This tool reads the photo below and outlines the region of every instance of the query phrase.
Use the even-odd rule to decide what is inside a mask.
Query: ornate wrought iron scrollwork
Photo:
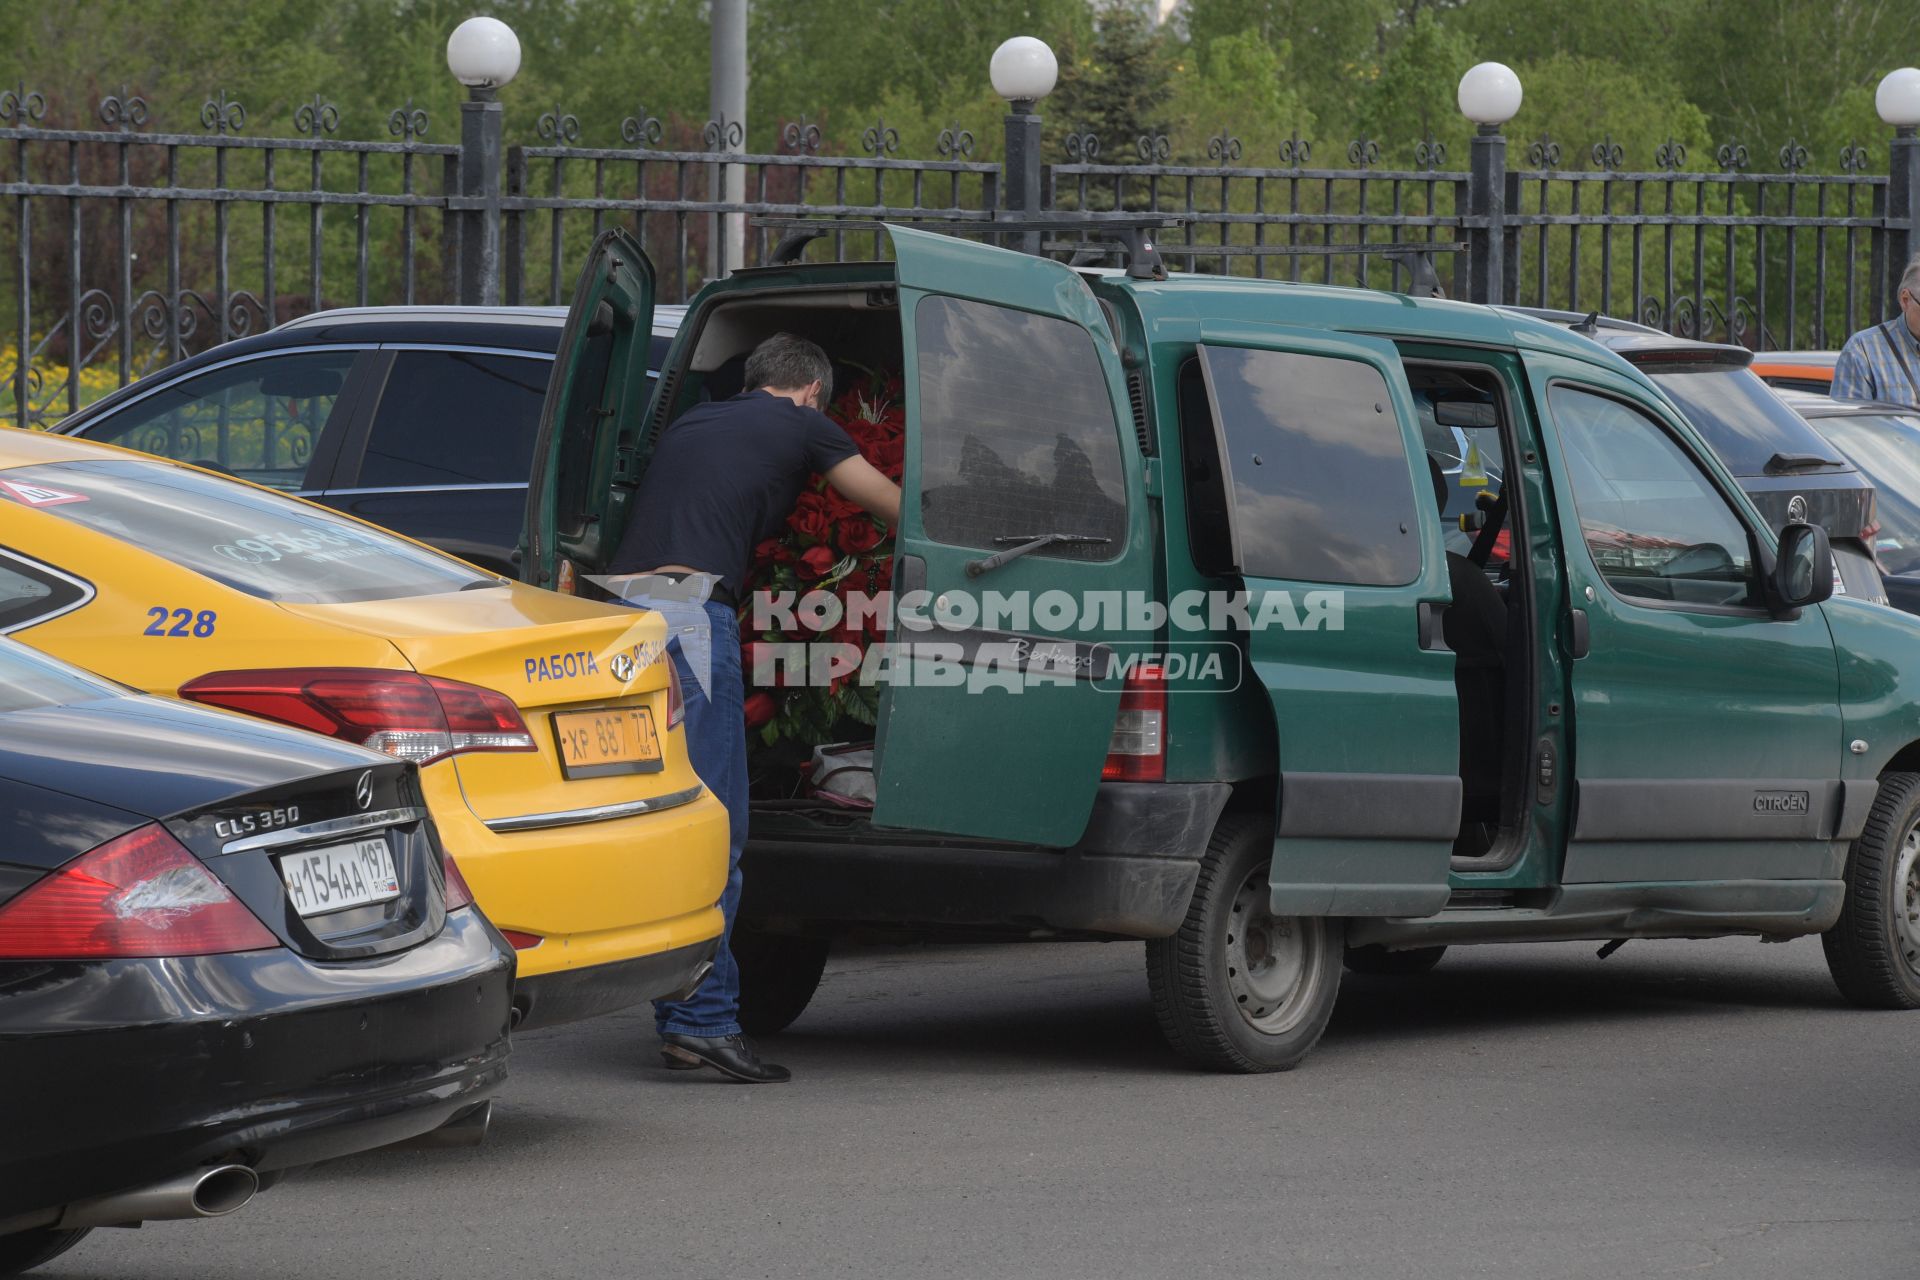
[[[93,288],[82,294],[79,301],[81,318],[84,331],[90,339],[100,340],[111,336],[118,327],[117,311],[111,295],[105,289]]]
[[[798,154],[818,151],[824,142],[823,133],[817,125],[804,120],[789,122],[782,129],[782,141],[786,150]]]
[[[1656,149],[1654,159],[1656,167],[1667,172],[1676,172],[1684,167],[1687,155],[1687,149],[1684,144],[1671,137]]]
[[[21,83],[14,87],[0,91],[0,124],[22,127],[44,118],[47,105],[44,95],[35,90],[29,90]]]
[[[707,150],[720,152],[740,150],[744,144],[744,127],[741,122],[727,119],[724,115],[717,119],[709,120],[703,127],[701,137]]]
[[[426,134],[429,122],[426,109],[417,107],[409,100],[405,105],[392,111],[388,118],[389,133],[408,141]]]
[[[103,96],[98,108],[99,118],[106,124],[124,132],[131,132],[144,126],[149,118],[148,104],[142,97],[130,93],[124,85],[118,93]]]
[[[228,294],[225,305],[228,332],[233,337],[247,336],[255,332],[255,316],[264,324],[269,318],[264,301],[250,291],[236,290]]]
[[[339,125],[340,115],[336,107],[316,93],[310,102],[302,104],[296,111],[294,121],[296,132],[316,136],[321,133],[334,133]]]
[[[1097,160],[1100,150],[1100,140],[1096,134],[1087,130],[1069,133],[1063,141],[1063,148],[1070,161],[1076,163],[1092,163]]]
[[[975,139],[971,131],[956,125],[942,130],[936,142],[935,153],[943,159],[956,161],[969,159],[973,153],[975,145]]]
[[[1842,170],[1850,174],[1859,172],[1867,168],[1870,158],[1868,149],[1864,144],[1850,143],[1842,148],[1839,157]]]
[[[1732,141],[1719,146],[1716,152],[1716,161],[1722,171],[1732,173],[1740,172],[1747,168],[1750,162],[1749,150],[1745,145],[1736,141]]]
[[[1380,147],[1377,141],[1363,138],[1350,142],[1346,154],[1350,165],[1359,168],[1369,168],[1378,162],[1380,155]]]
[[[244,128],[247,113],[241,103],[228,97],[224,89],[217,92],[216,97],[205,101],[200,112],[200,120],[202,127],[220,135],[239,132]]]
[[[1171,143],[1165,134],[1145,134],[1137,137],[1135,148],[1140,164],[1166,163],[1171,158]]]
[[[665,134],[662,122],[657,118],[649,115],[643,104],[637,106],[634,113],[623,118],[620,124],[620,137],[631,146],[641,146],[660,142]]]
[[[580,124],[576,116],[565,111],[556,104],[554,108],[542,114],[536,122],[536,130],[540,137],[565,145],[576,142],[580,135]]]
[[[1617,172],[1625,167],[1625,155],[1623,145],[1616,141],[1609,134],[1590,146],[1588,159],[1592,168],[1604,172]]]
[[[885,124],[884,119],[877,119],[875,124],[864,129],[861,139],[862,148],[874,156],[882,157],[897,153],[899,142],[898,130]]]
[[[141,330],[147,338],[155,342],[163,341],[167,336],[171,326],[171,306],[166,296],[156,290],[147,290],[140,294],[131,305],[130,317],[139,324]]]
[[[1414,159],[1417,167],[1428,170],[1438,169],[1446,164],[1447,146],[1430,133],[1416,143],[1414,150]]]
[[[1304,167],[1309,163],[1312,149],[1311,142],[1292,134],[1278,145],[1278,158],[1281,166],[1291,168]]]
[[[1207,147],[1207,157],[1224,165],[1238,161],[1242,157],[1243,149],[1241,139],[1231,135],[1229,130],[1223,128],[1220,132],[1209,139]]]
[[[1780,168],[1783,173],[1797,173],[1809,163],[1810,155],[1807,148],[1791,137],[1779,150],[1778,157]]]
[[[1540,138],[1529,144],[1526,153],[1528,166],[1537,170],[1551,170],[1559,168],[1563,160],[1563,149],[1561,144],[1552,139],[1549,133],[1543,133]]]

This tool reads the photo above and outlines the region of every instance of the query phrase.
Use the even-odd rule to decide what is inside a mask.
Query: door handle
[[[1419,601],[1416,612],[1419,647],[1428,650],[1452,652],[1445,641],[1443,622],[1445,612],[1448,606],[1446,602]]]
[[[1590,650],[1590,632],[1588,615],[1584,609],[1575,608],[1570,611],[1571,616],[1570,643],[1571,656],[1576,660],[1586,657]]]

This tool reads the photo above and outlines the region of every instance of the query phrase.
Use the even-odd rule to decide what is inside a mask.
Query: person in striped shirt
[[[1854,334],[1844,346],[1836,364],[1831,393],[1836,399],[1873,400],[1920,408],[1920,253],[1908,262],[1897,291],[1898,316]]]

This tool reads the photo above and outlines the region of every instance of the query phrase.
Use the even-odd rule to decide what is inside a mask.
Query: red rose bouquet
[[[758,545],[742,610],[743,668],[751,684],[763,644],[834,644],[843,657],[882,637],[882,621],[846,606],[857,593],[873,599],[891,588],[893,535],[859,507],[834,492],[820,475],[813,475],[798,500],[783,533]],[[879,689],[858,683],[856,671],[834,677],[826,684],[807,683],[756,689],[745,702],[747,722],[769,746],[786,739],[807,746],[834,738],[837,725],[846,718],[871,727],[877,718]],[[855,382],[827,408],[828,416],[844,428],[866,461],[898,483],[902,473],[905,419],[900,378],[871,372]],[[838,597],[839,608],[793,609],[790,627],[754,629],[754,599],[762,593],[803,599],[817,591]],[[797,672],[787,674],[789,681],[803,679]]]

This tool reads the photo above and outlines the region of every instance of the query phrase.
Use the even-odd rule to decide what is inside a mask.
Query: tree
[[[1130,4],[1110,4],[1099,12],[1093,39],[1078,41],[1064,52],[1060,85],[1052,101],[1050,115],[1064,130],[1097,135],[1107,157],[1130,151],[1139,137],[1166,132],[1166,107],[1172,95],[1174,71],[1166,39],[1140,9]]]

